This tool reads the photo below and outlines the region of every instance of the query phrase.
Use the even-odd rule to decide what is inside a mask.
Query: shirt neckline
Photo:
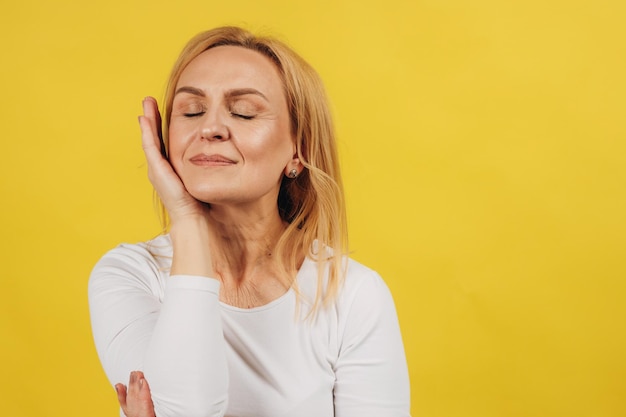
[[[227,310],[240,313],[257,313],[274,308],[283,303],[286,299],[295,297],[295,291],[293,287],[290,287],[285,293],[271,301],[263,305],[250,308],[244,308],[235,306],[219,301],[221,307]],[[296,275],[295,280],[296,284],[300,282],[305,270],[311,267],[312,261],[306,256]]]

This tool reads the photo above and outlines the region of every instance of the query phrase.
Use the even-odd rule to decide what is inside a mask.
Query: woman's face
[[[287,105],[281,79],[277,68],[268,58],[255,51],[235,46],[220,46],[205,51],[193,60],[183,71],[176,87],[169,127],[169,155],[171,163],[192,196],[201,201],[217,205],[263,204],[276,207],[280,182],[288,165],[294,158],[295,148],[290,132],[290,125]]]

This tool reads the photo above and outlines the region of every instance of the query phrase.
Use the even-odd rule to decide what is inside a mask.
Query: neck
[[[252,276],[261,269],[267,272],[273,270],[275,266],[272,254],[279,239],[285,229],[285,225],[275,208],[266,212],[258,211],[251,215],[249,212],[244,213],[236,209],[211,206],[210,214],[214,230],[214,244],[212,250],[215,268],[216,272],[225,280],[243,281]]]

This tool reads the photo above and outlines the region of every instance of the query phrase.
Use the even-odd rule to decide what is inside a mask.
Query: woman
[[[90,310],[95,341],[103,367],[116,388],[122,409],[128,417],[257,416],[408,416],[409,390],[406,363],[393,301],[382,279],[374,272],[346,257],[347,243],[345,212],[334,134],[323,87],[315,71],[293,51],[276,40],[255,36],[241,28],[223,27],[200,34],[190,41],[174,66],[166,92],[163,142],[160,131],[161,121],[156,101],[150,97],[143,101],[143,115],[139,118],[149,177],[167,213],[169,232],[145,244],[122,245],[106,254],[95,267],[89,282]],[[122,383],[131,374],[128,391]]]

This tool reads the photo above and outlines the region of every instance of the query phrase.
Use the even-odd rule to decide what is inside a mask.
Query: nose
[[[200,126],[200,135],[201,139],[208,140],[228,140],[230,137],[230,133],[228,128],[221,116],[216,112],[207,112],[204,116],[202,122]]]

